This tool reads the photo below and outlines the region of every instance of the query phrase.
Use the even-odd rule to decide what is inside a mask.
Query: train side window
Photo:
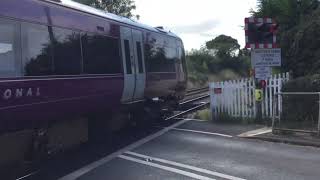
[[[146,45],[145,49],[146,57],[147,68],[148,72],[174,72],[176,71],[175,67],[175,63],[176,57],[177,56],[176,49],[158,45],[152,45],[148,44],[150,45]]]
[[[80,33],[65,29],[57,28],[53,28],[54,36],[54,50],[53,48],[54,56],[54,74],[57,75],[77,75],[81,73],[82,71],[82,59],[81,52]]]
[[[164,66],[166,71],[169,72],[174,72],[176,71],[175,66],[175,64],[178,58],[178,56],[176,48],[167,47],[165,48],[166,58],[166,62]]]
[[[185,73],[186,73],[187,67],[185,56],[185,52],[183,48],[181,47],[179,48],[181,53],[179,57],[181,60],[183,66],[184,72]]]
[[[145,57],[146,71],[148,72],[152,72],[152,64],[151,60],[152,62],[153,53],[152,48],[154,47],[150,44],[145,44],[144,49]]]
[[[125,52],[125,58],[126,62],[127,74],[132,74],[131,62],[130,47],[129,40],[124,40]]]
[[[141,42],[136,42],[137,51],[138,61],[139,69],[139,73],[143,73],[144,72],[143,69],[143,61],[142,57],[143,59],[142,55],[142,51]]]
[[[22,59],[23,71],[26,76],[36,76],[53,75],[53,57],[52,50],[53,48],[50,37],[50,29],[46,26],[26,23],[22,23]],[[52,39],[52,33],[51,36]]]
[[[119,41],[120,40],[100,35],[84,34],[81,39],[82,43],[83,55],[83,63],[84,73],[89,74],[117,74],[122,72],[121,67],[120,55],[119,48]]]
[[[19,50],[20,48],[18,47],[20,43],[18,43],[17,38],[19,35],[19,25],[13,22],[1,19],[0,20],[0,77],[12,77],[17,76],[20,71],[19,70],[20,59],[19,54],[20,54]]]

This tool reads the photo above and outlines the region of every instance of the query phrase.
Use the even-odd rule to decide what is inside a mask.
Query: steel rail
[[[204,89],[200,91],[189,92],[191,93],[186,93],[185,97],[186,95],[186,97],[195,95],[200,94],[207,92],[209,92],[209,89]]]
[[[33,172],[28,174],[20,177],[18,178],[15,179],[17,180],[21,180],[28,179],[33,176],[34,176],[39,173],[39,171],[35,171]]]
[[[211,102],[207,102],[202,104],[187,110],[179,113],[170,117],[166,118],[165,121],[171,120],[181,116],[189,113],[200,109],[209,105],[210,103]]]
[[[187,90],[187,93],[198,91],[205,90],[209,90],[209,87],[201,87],[203,88],[191,89]]]
[[[208,94],[203,96],[202,96],[194,98],[194,99],[187,100],[180,103],[179,104],[179,105],[183,105],[197,101],[203,99],[210,97],[210,95]]]

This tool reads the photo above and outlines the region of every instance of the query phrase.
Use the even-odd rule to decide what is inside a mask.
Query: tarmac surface
[[[316,180],[320,179],[320,149],[311,147],[306,147],[241,138],[240,139],[237,135],[253,130],[261,128],[260,126],[242,126],[226,124],[216,124],[191,120],[183,120],[167,127],[159,125],[156,130],[148,136],[138,140],[128,146],[123,147],[119,150],[94,161],[72,172],[65,174],[58,179],[63,180],[104,180],[108,179],[127,180],[153,180],[162,179],[169,180],[173,179],[184,180],[194,179],[209,180],[219,179],[242,180],[246,179],[269,180]]]

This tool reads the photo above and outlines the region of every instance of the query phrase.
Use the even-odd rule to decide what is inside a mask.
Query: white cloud
[[[12,51],[12,44],[4,43],[0,43],[0,54],[8,53],[8,52]]]
[[[256,7],[256,0],[199,0],[195,1],[185,0],[135,0],[137,7],[136,13],[142,16],[141,17],[140,22],[153,26],[163,26],[178,34],[183,40],[187,50],[194,48],[198,48],[205,43],[218,35],[223,34],[231,36],[237,39],[242,46],[244,46],[244,31],[242,27],[244,24],[244,18],[249,16],[249,10]]]
[[[201,22],[196,24],[175,26],[171,27],[172,31],[173,31],[180,34],[195,34],[204,33],[209,31],[213,29],[218,25],[218,21],[216,20],[206,20],[208,21]]]

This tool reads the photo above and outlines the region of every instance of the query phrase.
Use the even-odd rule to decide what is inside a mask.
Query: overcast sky
[[[198,49],[208,41],[221,34],[229,35],[237,39],[243,48],[245,41],[243,26],[244,26],[244,18],[249,16],[249,12],[251,8],[256,9],[256,0],[199,0],[195,1],[189,0],[135,0],[137,7],[136,14],[141,15],[140,22],[153,26],[163,26],[177,34],[183,39],[185,46],[187,50]]]

